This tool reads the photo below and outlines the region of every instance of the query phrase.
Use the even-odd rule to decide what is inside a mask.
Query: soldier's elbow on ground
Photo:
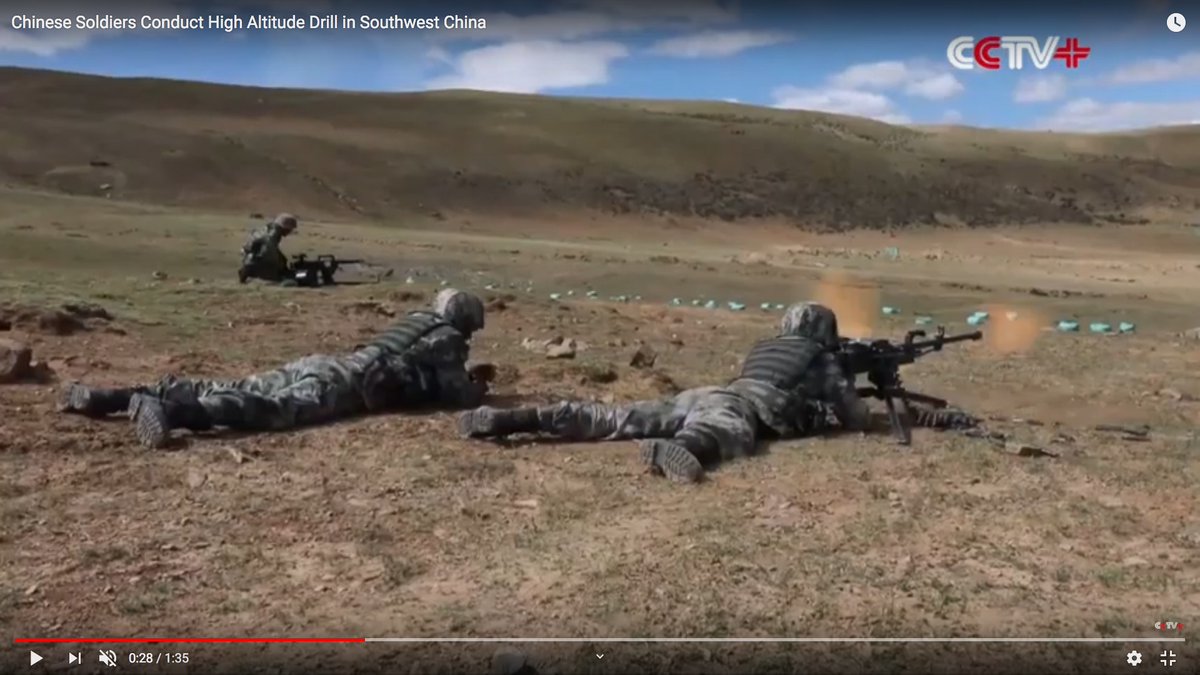
[[[858,400],[853,403],[846,406],[844,417],[840,422],[846,430],[854,432],[861,432],[869,429],[871,422],[871,417],[869,408],[865,401]]]

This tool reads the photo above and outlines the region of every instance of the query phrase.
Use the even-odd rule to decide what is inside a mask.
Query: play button
[[[35,652],[31,651],[30,654],[30,667],[36,664],[44,658]]]

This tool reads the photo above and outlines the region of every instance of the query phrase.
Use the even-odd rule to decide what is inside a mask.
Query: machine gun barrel
[[[340,258],[332,254],[322,254],[317,256],[318,260],[336,265],[355,264],[363,264],[367,261],[363,259],[358,259]]]
[[[915,341],[910,338],[906,339],[906,346],[920,350],[927,349],[940,350],[942,345],[968,341],[976,341],[982,339],[983,335],[982,331],[977,330],[972,332],[946,336],[944,332],[944,328],[939,327],[937,334],[932,338]],[[924,331],[914,331],[909,333],[909,336],[916,337],[924,336]]]

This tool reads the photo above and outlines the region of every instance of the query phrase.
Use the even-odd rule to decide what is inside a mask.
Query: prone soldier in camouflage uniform
[[[505,410],[485,407],[463,413],[459,418],[459,432],[470,437],[495,437],[524,432],[542,432],[574,441],[639,439],[642,462],[677,482],[695,482],[703,476],[706,465],[752,454],[761,437],[789,438],[811,432],[818,414],[830,409],[845,429],[865,429],[869,418],[868,410],[831,351],[838,343],[836,316],[829,308],[811,302],[793,305],[784,315],[779,336],[757,343],[744,361],[740,375],[727,385],[691,389],[669,398],[615,406],[586,402],[563,402],[556,405]],[[809,406],[810,400],[821,400],[829,408]]]
[[[314,355],[304,357],[275,370],[241,379],[228,381],[165,377],[155,385],[112,389],[70,384],[58,409],[97,417],[125,411],[134,422],[139,441],[148,448],[163,447],[172,428],[183,428],[200,431],[219,426],[252,431],[274,431],[321,423],[357,414],[433,405],[458,409],[480,406],[488,383],[467,368],[470,336],[484,327],[484,307],[478,296],[447,288],[438,294],[432,311],[412,311],[376,339],[346,356]]]
[[[239,277],[244,281],[248,276],[275,282],[284,281],[288,270],[288,261],[280,248],[281,240],[295,231],[299,225],[295,216],[282,212],[270,222],[252,233],[250,239],[242,248],[243,260]]]

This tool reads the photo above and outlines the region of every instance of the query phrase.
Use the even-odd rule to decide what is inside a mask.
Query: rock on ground
[[[630,366],[637,368],[648,368],[653,367],[657,359],[657,354],[653,348],[645,344],[641,344],[631,358],[630,362]]]
[[[113,320],[111,314],[101,306],[90,303],[69,303],[57,308],[45,308],[36,306],[0,304],[0,326],[8,330],[18,326],[33,331],[64,336],[91,328],[88,322],[107,322]]]
[[[32,351],[28,346],[18,341],[7,339],[0,339],[0,382],[15,382],[25,378],[31,373]]]
[[[546,358],[553,359],[570,359],[574,358],[579,348],[578,343],[573,339],[559,336],[548,340],[537,340],[530,338],[523,340],[522,345],[526,350],[545,354]]]

